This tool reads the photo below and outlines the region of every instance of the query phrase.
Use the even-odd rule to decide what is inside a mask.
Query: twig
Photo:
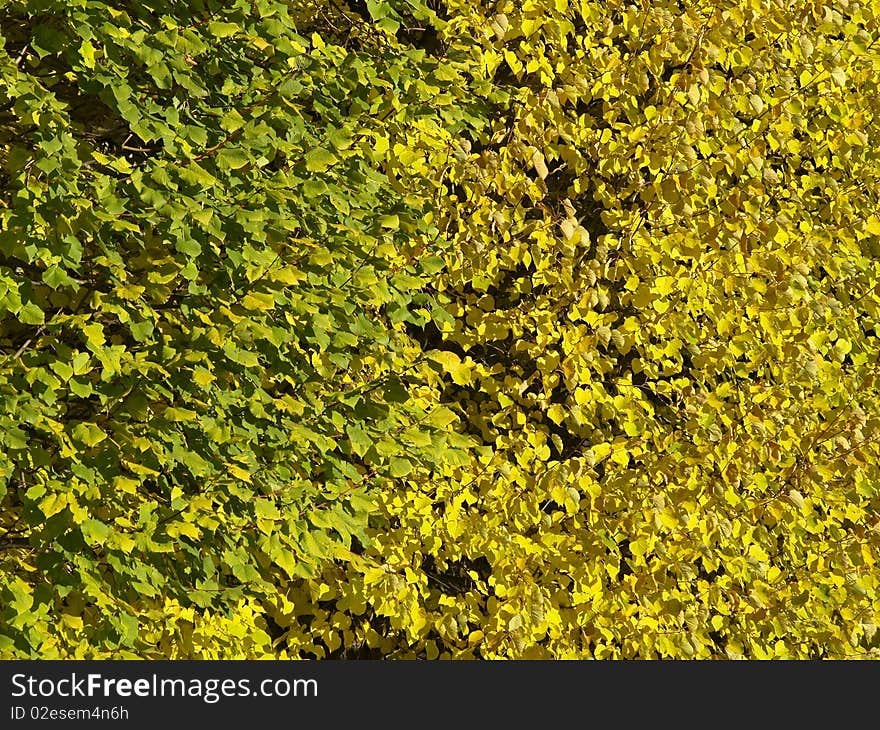
[[[17,68],[21,62],[24,58],[30,48],[30,44],[28,42],[22,49],[15,62]]]

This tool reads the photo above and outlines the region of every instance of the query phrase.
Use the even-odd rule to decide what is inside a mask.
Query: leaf
[[[399,382],[392,382],[384,389],[383,394],[385,401],[392,403],[405,403],[410,399],[410,395],[407,389]]]
[[[804,58],[808,59],[812,56],[814,49],[813,43],[811,41],[806,35],[801,35],[798,39],[798,43]]]
[[[458,420],[458,416],[450,409],[444,406],[438,406],[431,409],[430,416],[429,416],[431,424],[439,428],[445,428],[451,424]]]
[[[543,181],[548,177],[549,173],[544,156],[538,149],[533,154],[532,159],[532,163],[535,170]]]
[[[472,378],[471,366],[463,362],[457,354],[453,352],[445,350],[434,350],[427,353],[427,358],[442,365],[444,370],[452,376],[453,382],[462,385],[466,385],[470,383]]]
[[[265,311],[275,308],[275,298],[271,293],[249,292],[242,300],[242,305],[247,309]]]
[[[400,220],[397,214],[393,214],[389,215],[383,215],[379,217],[379,224],[382,228],[394,230],[398,229],[400,225]]]
[[[154,325],[152,321],[148,320],[137,323],[130,323],[129,328],[135,340],[139,342],[144,342],[151,336],[154,330]]]
[[[106,343],[103,327],[97,323],[87,324],[82,328],[88,344],[91,349],[100,348]]]
[[[248,368],[256,368],[259,364],[259,357],[256,353],[238,348],[230,344],[224,346],[223,351],[230,360]]]
[[[217,21],[212,21],[208,23],[208,30],[210,34],[217,38],[227,38],[232,36],[239,32],[240,28],[237,24]]]
[[[429,257],[424,257],[419,260],[419,267],[427,274],[432,275],[437,273],[443,269],[446,265],[445,261],[440,256],[427,256]]]
[[[412,470],[412,464],[408,459],[396,457],[391,459],[390,464],[390,469],[392,476],[397,477],[407,476]]]
[[[119,475],[113,480],[113,485],[115,489],[121,492],[134,495],[140,483],[138,480]]]
[[[89,372],[91,368],[90,365],[91,356],[86,352],[78,352],[72,357],[71,364],[74,375],[81,375]]]
[[[81,422],[72,428],[72,434],[73,438],[88,447],[93,447],[107,438],[107,434],[99,427],[95,423],[87,422]]]
[[[57,360],[50,363],[50,368],[66,382],[72,377],[74,371],[72,367],[68,364],[59,360]]]
[[[71,393],[80,398],[87,398],[91,396],[94,391],[91,383],[87,381],[86,382],[82,382],[75,379],[70,379],[67,386]]]
[[[218,165],[225,169],[237,170],[246,166],[251,160],[245,151],[234,147],[225,147],[218,153],[217,158]]]
[[[234,464],[227,464],[226,466],[229,473],[233,476],[240,480],[250,484],[252,481],[251,474],[246,469]]]
[[[335,154],[324,148],[318,147],[308,152],[305,157],[306,165],[306,169],[310,172],[323,172],[330,168],[338,159]]]
[[[96,49],[89,40],[84,40],[80,46],[80,55],[85,66],[90,69],[94,69],[95,67]]]
[[[204,190],[212,187],[218,183],[217,178],[212,175],[200,165],[195,162],[191,162],[184,167],[178,169],[178,174],[182,180],[200,190]]]
[[[342,151],[350,148],[354,139],[349,130],[345,129],[338,129],[332,128],[328,133],[328,138],[335,149]]]
[[[327,192],[328,188],[327,184],[322,180],[316,179],[311,180],[306,180],[303,184],[303,191],[308,198],[315,198]]]
[[[373,444],[372,440],[361,426],[354,424],[348,424],[345,430],[350,442],[352,449],[358,456],[363,457]]]
[[[65,271],[56,265],[52,265],[42,273],[42,280],[53,289],[57,289],[62,286],[66,285],[70,282],[70,278]]]
[[[32,325],[40,325],[44,323],[45,319],[43,310],[33,302],[27,302],[21,309],[18,314],[18,318],[22,323]]]
[[[381,0],[367,0],[366,5],[369,13],[373,20],[380,20],[387,17],[391,13],[393,12],[390,4]]]
[[[93,545],[103,545],[106,541],[110,533],[109,526],[99,520],[90,518],[83,521],[80,526],[84,538],[87,543]]]

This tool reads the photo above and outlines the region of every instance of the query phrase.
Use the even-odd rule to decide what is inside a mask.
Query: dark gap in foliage
[[[444,568],[439,567],[434,556],[429,554],[424,558],[420,567],[428,578],[428,586],[446,595],[458,596],[474,590],[477,585],[475,580],[468,572],[475,572],[481,582],[487,581],[492,572],[492,566],[484,556],[473,558],[464,557],[456,561],[446,563]]]

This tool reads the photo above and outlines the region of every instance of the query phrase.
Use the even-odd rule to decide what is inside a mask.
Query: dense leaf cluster
[[[420,121],[432,88],[417,79],[418,59],[368,38],[358,54],[299,35],[286,3],[207,3],[12,2],[3,5],[0,103],[3,179],[0,226],[1,451],[0,462],[0,650],[47,656],[70,650],[142,652],[157,643],[140,632],[171,605],[225,615],[249,602],[261,606],[292,580],[314,576],[322,560],[345,557],[365,541],[368,486],[457,459],[455,439],[443,430],[453,415],[418,390],[422,353],[405,334],[405,324],[422,325],[436,306],[427,290],[430,277],[442,263],[427,245],[414,249],[413,235],[438,238],[430,221],[431,183],[400,190],[388,172],[389,145]],[[445,144],[446,130],[438,127],[422,134],[424,147]],[[187,641],[174,629],[169,642]]]
[[[0,653],[18,656],[279,657],[871,657],[878,653],[880,525],[880,346],[880,217],[880,7],[877,2],[575,2],[571,0],[408,2],[209,1],[194,3],[21,0],[0,8],[0,249],[2,501],[0,512]]]

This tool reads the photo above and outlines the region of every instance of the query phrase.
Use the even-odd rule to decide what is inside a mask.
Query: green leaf
[[[53,289],[57,289],[62,286],[66,285],[70,282],[70,278],[65,271],[58,266],[53,264],[47,270],[43,272],[42,279],[47,285]]]
[[[72,434],[73,438],[88,447],[93,447],[107,438],[107,434],[95,424],[90,422],[81,422],[72,428]]]
[[[396,457],[390,460],[390,468],[392,476],[397,477],[407,476],[412,470],[412,464],[408,459]]]
[[[189,184],[201,189],[207,189],[217,184],[218,180],[197,163],[191,161],[191,163],[179,169],[180,178]]]
[[[242,149],[227,147],[220,151],[217,158],[218,165],[223,168],[235,170],[242,168],[250,162],[248,155]]]
[[[130,324],[129,328],[135,340],[142,342],[147,340],[154,330],[154,325],[152,321],[148,320],[143,320],[145,321]]]
[[[400,382],[394,382],[385,387],[383,392],[383,396],[386,401],[390,403],[406,403],[410,398],[409,392],[407,390]]]
[[[77,352],[72,359],[71,364],[75,375],[81,375],[87,373],[91,369],[90,364],[91,356],[86,352]]]
[[[327,184],[324,181],[316,179],[317,180],[308,180],[303,183],[303,190],[306,196],[310,198],[314,198],[327,192],[328,188]]]
[[[240,349],[228,343],[224,348],[224,352],[229,359],[245,367],[257,367],[259,364],[259,358],[257,354],[252,352]]]
[[[83,521],[80,526],[83,536],[87,543],[94,545],[96,544],[101,545],[105,543],[110,533],[110,529],[108,525],[94,518],[90,518]]]
[[[93,386],[89,381],[81,382],[75,379],[70,379],[67,384],[67,386],[71,393],[81,398],[87,398],[91,396],[93,392]]]
[[[202,250],[200,243],[192,238],[183,238],[175,241],[175,249],[181,253],[193,258],[198,257]]]
[[[213,37],[220,38],[226,38],[234,35],[241,29],[237,24],[215,21],[208,22],[208,30]]]
[[[66,382],[73,376],[73,368],[66,363],[59,360],[57,360],[50,363],[50,368]]]
[[[306,167],[309,172],[324,172],[337,161],[336,155],[328,150],[320,147],[308,152],[305,157]]]
[[[420,259],[419,264],[420,268],[426,273],[430,275],[435,274],[442,270],[446,265],[444,260],[437,256],[430,256]]]
[[[359,456],[363,457],[371,447],[373,442],[362,427],[356,424],[350,424],[346,426],[346,432],[349,438],[353,451]]]
[[[17,315],[19,320],[25,324],[36,325],[40,325],[44,323],[45,319],[43,310],[34,303],[32,302],[27,302],[21,309]]]

